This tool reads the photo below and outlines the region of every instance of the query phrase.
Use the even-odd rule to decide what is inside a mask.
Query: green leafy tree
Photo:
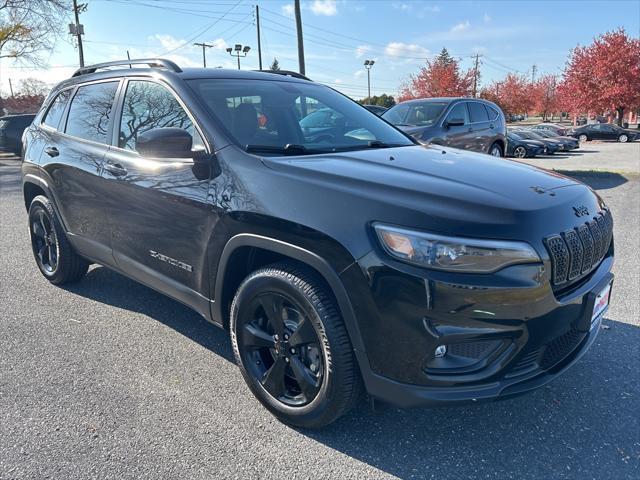
[[[392,95],[383,94],[379,96],[375,96],[364,98],[358,101],[361,105],[377,105],[382,106],[388,108],[393,106],[397,103]]]

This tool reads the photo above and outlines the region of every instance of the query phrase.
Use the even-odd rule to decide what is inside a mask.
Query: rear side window
[[[55,129],[57,129],[71,94],[71,89],[60,92],[55,98],[51,104],[44,118],[42,123]]]
[[[470,119],[472,123],[483,122],[489,121],[489,118],[487,112],[482,103],[476,102],[468,102],[469,111],[470,115]]]
[[[118,147],[134,151],[137,138],[141,134],[153,129],[170,127],[183,129],[193,136],[193,145],[195,149],[202,148],[204,145],[191,120],[173,94],[164,87],[156,83],[142,80],[133,80],[128,83],[125,95],[120,124]]]
[[[71,103],[66,126],[65,133],[80,138],[104,144],[109,143],[107,139],[110,119],[112,112],[113,104],[119,81],[114,81],[87,85],[79,87]]]

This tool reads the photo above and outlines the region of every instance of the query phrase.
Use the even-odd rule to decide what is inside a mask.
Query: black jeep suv
[[[229,329],[235,357],[247,384],[262,404],[286,423],[307,427],[325,426],[354,406],[364,388],[370,396],[404,407],[514,396],[546,383],[572,365],[593,342],[608,301],[613,278],[612,216],[602,200],[588,187],[564,176],[487,155],[420,144],[347,97],[295,74],[181,68],[167,60],[140,60],[85,67],[55,88],[24,137],[23,186],[34,256],[41,273],[54,285],[81,279],[92,262],[105,265],[188,305],[214,324]],[[301,128],[300,121],[319,109],[331,109],[340,120],[312,129]]]

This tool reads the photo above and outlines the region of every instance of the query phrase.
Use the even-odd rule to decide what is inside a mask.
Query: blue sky
[[[468,69],[476,53],[481,54],[482,84],[501,78],[510,70],[530,75],[534,63],[539,74],[561,72],[569,51],[578,44],[588,44],[598,34],[623,26],[631,36],[640,36],[640,0],[616,1],[583,0],[579,1],[488,1],[302,0],[307,75],[357,98],[366,96],[366,74],[362,63],[367,58],[377,61],[372,70],[372,94],[396,93],[400,84],[424,63],[424,58],[438,53],[444,45]],[[241,66],[253,69],[258,67],[256,34],[253,13],[256,2],[261,8],[263,63],[268,64],[277,56],[282,69],[297,70],[297,56],[292,1],[260,0],[80,0],[88,3],[88,10],[80,16],[85,28],[85,60],[89,63],[125,58],[127,48],[132,57],[164,55],[184,66],[202,66],[201,49],[191,43],[204,41],[217,46],[207,50],[207,65],[236,68],[235,60],[226,53],[225,48],[236,43],[248,44],[253,48]],[[67,37],[56,45],[55,52],[45,59],[50,68],[46,70],[25,68],[6,61],[1,64],[0,80],[3,93],[8,91],[8,77],[12,78],[14,85],[22,78],[33,76],[52,83],[68,77],[77,65],[78,55],[71,38]]]

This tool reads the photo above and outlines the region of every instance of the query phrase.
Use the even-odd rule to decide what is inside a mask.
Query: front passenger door
[[[195,165],[184,159],[162,159],[144,158],[136,150],[136,141],[139,135],[150,130],[166,127],[181,128],[192,135],[194,148],[202,150],[205,146],[192,118],[178,100],[176,95],[163,84],[147,79],[128,79],[116,118],[117,144],[107,153],[103,174],[112,187],[108,206],[112,227],[112,247],[117,266],[130,276],[190,305],[203,301],[209,294],[208,277],[206,273],[206,249],[213,223],[213,214],[207,203],[209,176],[207,165]]]
[[[471,140],[468,111],[465,102],[459,102],[453,106],[447,115],[443,124],[445,131],[445,145],[456,148],[465,149],[470,149],[471,145]],[[453,125],[447,126],[449,122],[454,120],[463,120],[463,125]]]

